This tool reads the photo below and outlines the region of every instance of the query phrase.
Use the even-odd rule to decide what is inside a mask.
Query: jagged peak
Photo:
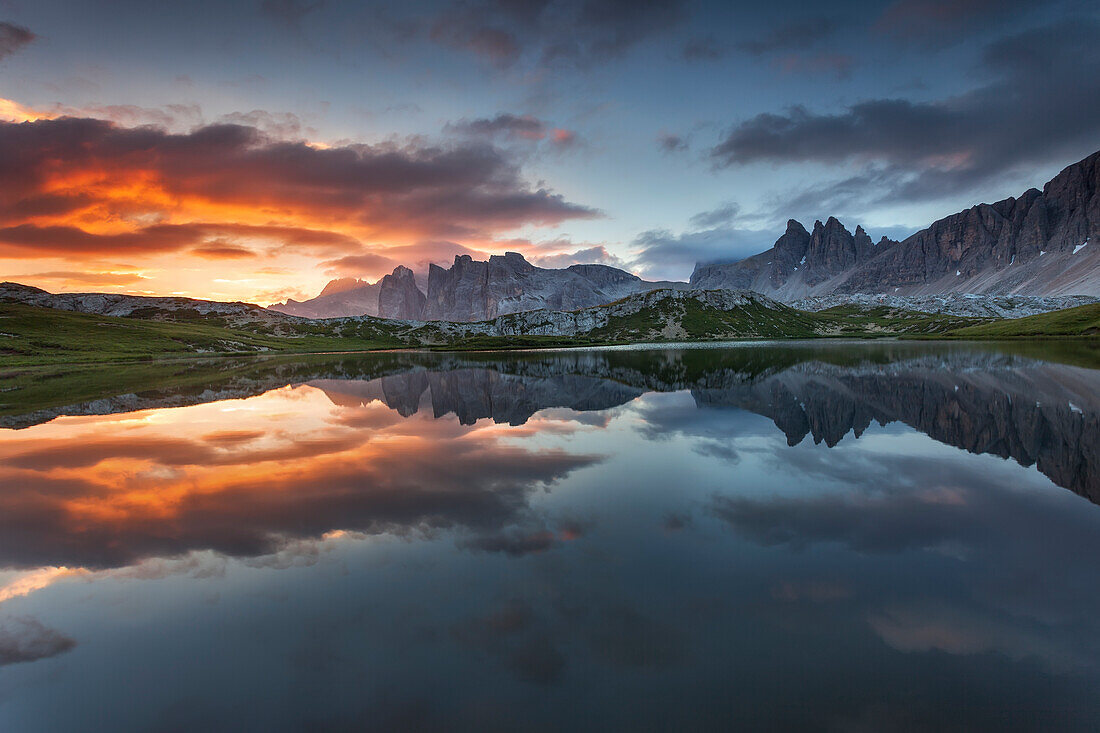
[[[800,222],[794,219],[788,219],[785,233],[790,234],[808,234],[808,232]]]

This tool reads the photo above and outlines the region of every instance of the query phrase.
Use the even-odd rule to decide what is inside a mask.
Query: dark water
[[[969,346],[835,344],[460,356],[410,354],[204,363],[143,373],[44,375],[0,394],[0,727],[4,731],[165,730],[1097,730],[1100,716],[1100,374],[1080,362]]]

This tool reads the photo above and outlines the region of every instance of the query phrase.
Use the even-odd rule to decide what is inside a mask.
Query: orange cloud
[[[287,271],[301,274],[305,258],[311,259],[313,278],[355,262],[356,257],[407,265],[410,253],[422,260],[446,261],[457,251],[480,252],[476,247],[520,226],[557,224],[568,219],[597,216],[596,210],[570,202],[548,190],[529,187],[510,154],[491,145],[470,140],[442,145],[384,143],[319,146],[273,137],[251,125],[215,124],[180,133],[149,126],[130,128],[102,119],[50,116],[11,102],[0,104],[0,171],[0,258],[14,262],[56,260],[103,271],[102,258],[121,255],[146,263],[155,259],[164,273],[180,273],[186,261],[201,271],[209,260],[247,260],[264,253],[267,266],[284,259]],[[292,285],[272,275],[261,285],[268,291]],[[162,290],[181,291],[185,288],[173,283]],[[51,269],[71,271],[75,268],[50,264]]]

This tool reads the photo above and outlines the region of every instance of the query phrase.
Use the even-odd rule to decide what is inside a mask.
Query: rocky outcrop
[[[953,293],[918,296],[904,296],[885,294],[854,293],[850,294],[834,294],[802,298],[788,303],[791,307],[805,311],[816,312],[840,306],[851,306],[864,311],[884,307],[892,309],[975,318],[996,318],[1013,319],[1096,303],[1100,302],[1100,296],[1040,296],[967,294]]]
[[[566,311],[540,309],[502,315],[490,320],[474,322],[443,321],[426,324],[416,323],[408,324],[420,338],[430,338],[424,326],[430,326],[442,343],[477,336],[540,336],[563,337],[585,336],[604,329],[616,332],[603,334],[611,341],[624,335],[611,327],[644,312],[652,316],[645,328],[654,327],[666,333],[653,333],[652,337],[676,338],[685,336],[680,322],[687,304],[716,312],[773,311],[777,317],[795,311],[768,297],[752,291],[722,290],[688,290],[662,289],[636,294],[605,305]],[[774,335],[771,331],[757,332],[756,328],[766,328],[749,317],[731,327],[743,331],[724,333],[716,328],[711,337],[753,337]]]
[[[414,273],[411,269],[399,265],[392,273],[382,278],[378,295],[378,315],[383,318],[411,320],[423,320],[426,303],[426,297],[416,285]]]
[[[199,316],[221,319],[226,325],[236,325],[260,323],[277,324],[285,321],[285,316],[253,304],[238,302],[211,301],[179,297],[153,297],[103,293],[64,293],[54,294],[38,288],[4,281],[0,286],[0,302],[12,302],[52,309],[117,317],[132,317],[148,319],[187,320]]]
[[[798,222],[789,222],[787,231],[770,250],[737,263],[698,265],[690,280],[693,287],[749,287],[785,300],[832,293],[895,293],[899,295],[927,295],[953,292],[1023,295],[1100,295],[1100,152],[1064,169],[1041,190],[1032,189],[1015,198],[977,206],[945,218],[899,242],[884,238],[875,246],[859,226],[853,236],[834,218],[816,224],[808,239]]]

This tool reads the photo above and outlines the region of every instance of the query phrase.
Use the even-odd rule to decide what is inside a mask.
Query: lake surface
[[[26,375],[0,395],[0,727],[4,731],[318,730],[1098,730],[1100,721],[1100,376],[1085,359],[983,345],[820,343],[455,355],[405,353],[211,362]]]

